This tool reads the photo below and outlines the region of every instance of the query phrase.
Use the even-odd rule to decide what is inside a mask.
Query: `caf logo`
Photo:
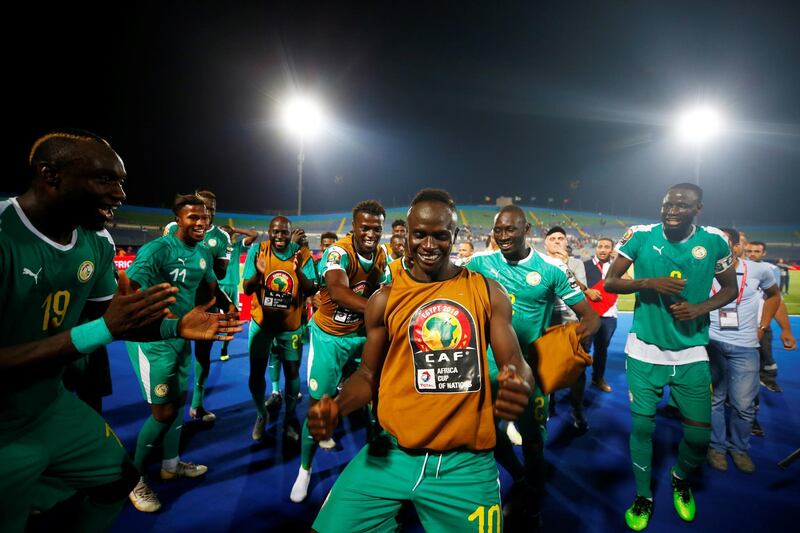
[[[293,280],[289,273],[282,270],[277,270],[270,273],[265,282],[265,285],[268,290],[280,293],[289,294],[293,292]]]
[[[156,396],[162,398],[167,396],[169,389],[168,385],[166,384],[158,384],[155,388],[155,392]]]
[[[699,260],[705,258],[707,254],[707,250],[702,246],[697,246],[692,249],[692,253],[693,257]]]
[[[466,310],[458,303],[448,300],[436,300],[418,308],[412,317],[409,324],[409,331],[415,352],[422,352],[464,349],[474,344],[474,330],[472,318]]]
[[[526,278],[526,282],[530,285],[532,286],[536,286],[540,284],[541,282],[541,275],[537,272],[534,271],[527,274]]]
[[[92,276],[94,272],[95,268],[93,262],[89,260],[87,260],[80,264],[77,274],[79,280],[83,283],[87,282]]]
[[[214,238],[208,240],[208,246],[213,248],[214,247],[217,245],[217,240]]]
[[[339,264],[341,260],[341,254],[337,251],[333,250],[328,253],[327,262],[328,263]]]

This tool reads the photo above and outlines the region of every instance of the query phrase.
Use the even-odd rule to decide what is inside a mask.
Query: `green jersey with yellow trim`
[[[707,300],[714,277],[733,265],[727,238],[723,232],[712,226],[694,226],[690,235],[680,242],[669,241],[664,234],[662,224],[631,226],[616,246],[619,253],[634,262],[634,277],[638,279],[670,276],[686,280],[686,285],[678,296],[664,295],[652,290],[637,291],[631,332],[640,340],[664,350],[675,351],[708,344],[709,315],[705,315],[689,321],[676,321],[668,308],[673,304],[682,301],[694,304]]]
[[[500,251],[491,251],[475,254],[467,259],[466,267],[498,282],[507,291],[512,304],[512,325],[521,345],[524,349],[541,336],[550,323],[555,298],[559,297],[568,305],[573,306],[585,298],[574,277],[563,262],[549,257],[531,248],[529,255],[518,262],[508,262]]]
[[[106,230],[96,232],[79,227],[73,231],[70,242],[64,246],[54,242],[36,229],[22,210],[16,198],[0,202],[0,334],[0,345],[6,347],[40,340],[77,326],[86,301],[109,301],[116,289],[113,259],[115,252],[113,240]],[[3,372],[0,376],[0,434],[7,436],[38,418],[63,389],[61,377],[63,365],[39,365],[27,372]]]
[[[174,235],[166,235],[149,242],[140,249],[127,272],[128,277],[140,285],[143,289],[166,281],[181,290],[175,295],[176,301],[169,310],[180,318],[195,306],[195,294],[202,281],[211,282],[217,281],[213,271],[213,260],[208,249],[199,244],[193,247],[188,245]]]

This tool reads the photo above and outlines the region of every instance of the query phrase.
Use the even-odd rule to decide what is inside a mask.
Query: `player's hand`
[[[494,407],[494,416],[508,420],[516,420],[522,413],[528,404],[532,391],[530,385],[519,376],[514,365],[505,365],[498,375],[498,382],[499,386]]]
[[[130,281],[125,272],[121,271],[119,275],[118,288],[103,317],[109,331],[115,339],[129,339],[136,336],[139,332],[137,330],[161,320],[168,314],[168,307],[177,301],[174,295],[180,290],[167,283],[162,283],[141,291],[135,291],[131,288]]]
[[[266,269],[267,268],[266,261],[263,257],[259,257],[256,261],[256,268],[259,274],[263,276],[265,275]]]
[[[781,336],[781,340],[785,350],[795,350],[797,347],[797,343],[791,331],[782,331]]]
[[[673,304],[669,308],[675,319],[682,321],[693,320],[705,314],[701,307],[695,304],[691,304],[685,301]]]
[[[647,281],[647,287],[662,294],[673,295],[677,295],[681,293],[687,282],[685,279],[669,277],[659,277],[657,278],[649,278]]]
[[[210,340],[229,341],[233,339],[233,334],[243,331],[242,327],[245,322],[238,319],[238,313],[233,313],[224,314],[207,312],[217,299],[213,298],[206,303],[195,307],[181,318],[178,327],[178,333],[180,337],[190,340]]]
[[[308,415],[308,425],[309,431],[315,440],[319,441],[331,438],[334,430],[338,425],[340,420],[339,407],[329,396],[325,395],[321,400],[309,408]]]
[[[292,230],[291,237],[291,242],[296,243],[302,246],[303,242],[307,242],[307,238],[304,229],[300,228]]]
[[[591,288],[588,288],[584,293],[591,301],[598,302],[602,300],[602,294],[599,290]]]

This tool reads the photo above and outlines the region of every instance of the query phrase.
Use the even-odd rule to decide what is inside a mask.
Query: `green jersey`
[[[127,272],[129,278],[139,284],[142,289],[167,281],[181,290],[175,296],[177,301],[170,307],[170,311],[180,318],[195,306],[195,293],[202,282],[217,282],[216,277],[213,272],[213,261],[208,248],[198,245],[191,247],[174,235],[166,235],[149,242],[140,249]]]
[[[65,245],[58,244],[39,232],[28,219],[15,198],[0,202],[0,302],[0,345],[6,347],[40,340],[67,330],[78,325],[81,314],[87,301],[106,301],[111,299],[116,288],[113,259],[115,251],[113,241],[107,231],[94,232],[80,227],[73,230],[70,242]],[[61,377],[63,365],[41,365],[31,372],[5,372],[0,375],[0,434],[7,435],[37,419],[57,397],[62,390]]]
[[[218,227],[212,225],[206,232],[204,239],[200,246],[207,248],[212,258],[212,268],[214,260],[219,259],[230,260],[231,256],[231,240],[227,233],[222,230]],[[178,231],[177,223],[171,222],[165,228],[164,235],[173,235]]]
[[[240,261],[240,257],[252,247],[243,243],[247,238],[238,238],[235,242],[231,244],[231,262],[227,268],[225,277],[219,281],[220,285],[235,287],[239,286],[241,278]]]
[[[584,299],[584,295],[564,263],[531,249],[527,257],[517,262],[508,262],[500,251],[489,251],[476,254],[467,259],[466,267],[498,282],[507,291],[512,304],[512,325],[521,345],[524,349],[541,336],[549,325],[556,297],[564,301],[567,305],[572,306]]]
[[[682,301],[694,304],[707,300],[714,277],[733,265],[727,238],[719,229],[708,226],[694,226],[690,236],[679,242],[670,242],[664,234],[662,224],[631,226],[616,246],[619,253],[633,261],[635,278],[673,277],[683,279],[687,282],[682,292],[677,296],[664,295],[651,290],[637,292],[631,333],[640,341],[671,352],[707,345],[709,341],[709,316],[705,315],[689,321],[679,321],[674,319],[669,309],[672,304]],[[647,361],[656,363],[650,356]],[[629,352],[633,358],[637,355]]]

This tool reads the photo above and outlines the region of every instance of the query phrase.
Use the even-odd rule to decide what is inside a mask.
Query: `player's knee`
[[[152,415],[154,419],[160,423],[165,424],[171,424],[174,420],[177,415],[177,410],[173,404],[166,404],[162,405],[152,405]]]
[[[710,424],[688,420],[684,420],[683,425],[684,439],[687,445],[700,449],[707,448],[710,442],[711,432]]]
[[[640,439],[647,439],[651,438],[655,428],[655,417],[642,415],[636,413],[632,413],[632,419],[631,436]]]

